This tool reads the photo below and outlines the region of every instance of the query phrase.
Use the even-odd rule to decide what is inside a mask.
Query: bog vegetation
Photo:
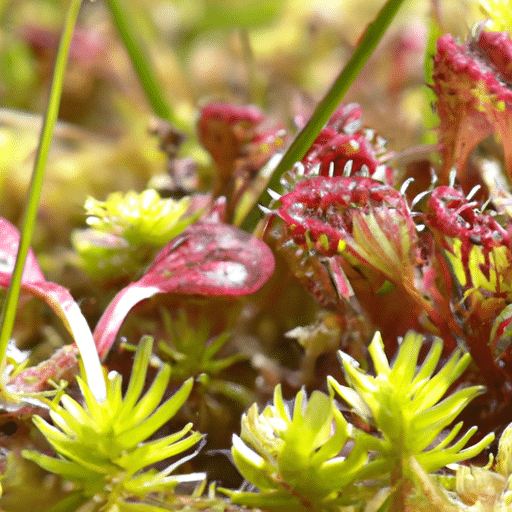
[[[20,0],[0,3],[0,162],[0,285],[2,292],[0,343],[0,504],[3,511],[155,512],[169,510],[362,512],[385,511],[512,511],[512,6],[509,1],[332,2],[269,0],[244,2]]]

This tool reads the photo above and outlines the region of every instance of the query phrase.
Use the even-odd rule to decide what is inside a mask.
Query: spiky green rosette
[[[431,446],[439,435],[453,421],[472,399],[485,391],[484,386],[472,386],[458,390],[440,401],[471,361],[470,354],[456,350],[440,370],[434,374],[442,352],[442,341],[436,337],[421,366],[417,366],[419,353],[423,342],[423,336],[410,330],[402,341],[394,364],[390,366],[384,351],[384,346],[380,333],[376,334],[369,348],[376,373],[375,377],[365,374],[347,359],[342,359],[343,368],[350,387],[341,386],[334,378],[328,377],[329,386],[352,407],[355,413],[380,431],[382,435],[377,441],[380,456],[368,463],[363,474],[372,477],[383,473],[412,456],[416,458],[428,474],[449,464],[473,457],[492,441],[494,435],[490,434],[473,446],[463,449],[478,428],[472,427],[455,443],[449,446],[461,430],[462,422],[457,423],[441,442]]]
[[[82,261],[83,266],[91,276],[99,278],[113,278],[126,274],[131,276],[137,274],[141,266],[149,263],[156,252],[198,218],[200,210],[187,214],[190,204],[190,197],[185,197],[178,201],[171,199],[162,199],[154,189],[147,189],[140,193],[130,191],[125,194],[119,192],[111,193],[105,201],[99,201],[89,196],[85,204],[89,229],[75,231],[72,236],[72,242]]]
[[[233,436],[232,455],[240,473],[261,492],[225,491],[234,503],[270,511],[299,510],[321,512],[345,510],[360,510],[370,500],[380,503],[377,491],[381,489],[387,499],[381,510],[406,511],[412,497],[433,492],[441,503],[449,504],[448,495],[427,475],[443,466],[475,456],[495,438],[492,433],[473,446],[464,448],[477,428],[472,428],[458,440],[453,442],[462,427],[462,422],[455,425],[440,442],[435,441],[470,401],[485,389],[480,385],[461,389],[442,399],[450,387],[466,368],[472,358],[458,349],[438,372],[434,374],[442,353],[442,342],[437,338],[420,366],[418,359],[424,336],[410,331],[403,339],[393,366],[388,362],[380,334],[376,334],[369,348],[376,374],[375,378],[359,370],[356,362],[340,353],[347,381],[350,387],[342,386],[333,377],[328,377],[331,397],[315,390],[307,402],[304,391],[298,392],[292,412],[284,400],[279,386],[275,389],[274,402],[259,413],[256,404],[243,417],[240,437]],[[348,423],[334,401],[334,394],[341,396],[362,419],[379,432],[372,436]]]
[[[173,471],[186,457],[161,471],[152,470],[142,471],[148,466],[180,454],[195,445],[203,437],[200,433],[192,431],[192,423],[188,424],[180,431],[157,440],[145,441],[151,436],[174,415],[187,399],[193,386],[193,379],[187,380],[179,390],[163,404],[159,406],[168,384],[171,371],[167,364],[162,367],[145,395],[141,399],[153,343],[151,337],[144,337],[138,347],[128,388],[123,399],[121,392],[122,377],[113,371],[107,378],[107,398],[100,403],[95,399],[86,383],[78,377],[78,383],[84,398],[84,407],[65,393],[60,399],[61,406],[55,402],[48,402],[54,427],[37,415],[33,421],[57,453],[57,458],[29,450],[24,450],[23,455],[45,469],[59,475],[76,485],[66,502],[67,510],[74,510],[73,506],[89,502],[102,510],[125,510],[131,498],[143,499],[150,493],[172,491],[177,484],[183,481],[196,481],[204,478],[204,474],[170,475]]]
[[[304,390],[297,394],[292,412],[283,399],[280,384],[274,390],[274,403],[268,406],[259,415],[257,404],[253,405],[243,417],[240,437],[234,434],[232,452],[234,461],[242,475],[262,492],[258,493],[224,490],[235,504],[260,507],[266,510],[303,510],[334,511],[363,497],[364,493],[351,486],[367,460],[368,450],[373,442],[372,437],[356,429],[345,420],[341,413],[335,406],[332,398],[319,391],[314,391],[307,402]],[[356,438],[355,445],[347,457],[337,456],[349,440]]]

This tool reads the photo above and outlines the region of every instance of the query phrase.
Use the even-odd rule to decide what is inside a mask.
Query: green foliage
[[[189,377],[194,377],[203,372],[212,376],[245,358],[240,353],[223,359],[215,359],[215,357],[229,339],[230,334],[226,331],[217,336],[214,340],[210,340],[210,322],[205,318],[201,318],[194,326],[184,310],[179,310],[177,318],[172,321],[168,312],[163,310],[166,333],[168,338],[159,342],[158,347],[163,356],[171,363],[173,376],[183,380]]]
[[[23,450],[23,456],[35,462],[45,469],[59,475],[75,484],[75,489],[67,499],[77,503],[92,500],[103,510],[119,510],[125,501],[135,497],[143,499],[151,492],[169,493],[182,481],[202,480],[203,474],[171,475],[172,471],[182,462],[188,460],[188,456],[161,471],[151,470],[143,471],[146,467],[179,454],[197,444],[203,435],[192,431],[192,424],[188,424],[181,430],[160,439],[145,441],[151,436],[174,415],[187,399],[193,386],[192,379],[187,380],[178,391],[162,405],[158,407],[168,385],[171,368],[167,365],[162,367],[145,395],[141,398],[152,348],[152,339],[144,336],[137,351],[129,384],[124,399],[121,394],[122,378],[114,371],[108,376],[106,400],[97,402],[84,380],[77,378],[85,403],[83,407],[66,393],[60,399],[61,404],[48,402],[53,426],[38,416],[34,416],[33,421],[57,453],[57,458],[28,450]]]
[[[457,441],[450,445],[462,428],[462,422],[455,425],[442,441],[435,443],[439,435],[474,397],[484,391],[480,385],[458,390],[442,400],[447,391],[469,364],[470,356],[456,351],[439,371],[434,374],[442,352],[442,342],[436,339],[421,366],[417,368],[418,356],[424,338],[419,334],[409,331],[402,342],[394,364],[389,366],[379,332],[373,339],[370,350],[377,376],[373,377],[359,370],[354,363],[342,356],[342,364],[350,387],[342,386],[333,377],[328,378],[332,397],[315,390],[307,403],[304,391],[298,392],[292,413],[283,399],[280,387],[275,389],[273,405],[267,406],[260,415],[256,404],[243,416],[241,435],[233,437],[232,453],[236,465],[243,476],[262,492],[226,491],[234,503],[260,507],[266,510],[308,510],[323,511],[338,510],[345,505],[361,503],[372,496],[374,482],[393,486],[388,492],[392,510],[401,510],[397,502],[403,503],[415,486],[423,493],[427,488],[440,495],[441,502],[447,497],[426,475],[448,464],[474,457],[495,438],[490,434],[473,446],[463,449],[477,428],[471,429]],[[370,435],[346,422],[333,399],[335,391],[353,408],[355,413],[379,431],[380,435]],[[352,446],[346,455],[349,439]]]
[[[375,377],[363,373],[348,360],[342,358],[343,369],[350,387],[342,386],[332,377],[328,377],[330,387],[352,407],[355,413],[380,431],[383,436],[377,440],[379,456],[367,465],[364,472],[365,476],[374,478],[391,466],[402,464],[413,455],[425,470],[430,473],[450,463],[458,462],[475,456],[495,438],[491,433],[474,446],[463,449],[477,428],[471,428],[456,442],[449,446],[461,430],[462,422],[456,424],[444,439],[433,447],[431,445],[445,428],[453,421],[472,399],[484,392],[483,386],[473,386],[457,390],[440,402],[450,387],[466,369],[471,359],[470,354],[461,355],[461,350],[456,350],[440,370],[434,374],[442,352],[442,340],[436,339],[421,366],[417,368],[418,357],[423,341],[422,335],[409,331],[402,341],[394,364],[390,366],[386,357],[380,333],[376,334],[369,348],[376,373]]]
[[[221,359],[218,354],[229,339],[230,333],[226,331],[213,338],[210,337],[211,325],[207,318],[202,317],[196,322],[192,322],[184,310],[179,310],[178,317],[172,320],[168,312],[163,310],[163,316],[167,338],[158,342],[158,351],[162,360],[171,364],[172,374],[171,378],[177,381],[182,381],[193,376],[203,387],[206,392],[213,392],[222,394],[246,407],[254,401],[254,395],[245,386],[216,377],[219,373],[245,358],[242,354],[237,353]]]
[[[95,277],[117,277],[124,274],[133,275],[150,262],[156,251],[180,233],[199,217],[200,211],[186,216],[191,198],[185,197],[177,201],[170,199],[161,199],[158,193],[151,188],[138,194],[132,190],[126,193],[116,192],[109,195],[105,201],[100,201],[91,197],[86,200],[85,207],[88,216],[87,223],[92,228],[85,230],[77,231],[73,234],[72,243],[82,259],[83,264],[88,273]]]
[[[255,403],[242,418],[241,436],[233,436],[232,455],[239,471],[251,483],[260,489],[260,493],[222,490],[230,496],[233,503],[259,507],[269,510],[339,510],[339,506],[348,505],[364,494],[352,486],[367,459],[369,448],[373,441],[371,437],[357,430],[345,420],[340,411],[335,407],[332,399],[319,391],[314,391],[307,402],[304,390],[297,394],[292,412],[283,399],[280,384],[274,390],[274,403],[258,414],[258,408]],[[356,438],[356,442],[348,457],[337,456],[349,439]]]

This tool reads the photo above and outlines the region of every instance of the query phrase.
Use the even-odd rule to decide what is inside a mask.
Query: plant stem
[[[115,23],[136,72],[138,76],[153,110],[156,115],[171,122],[179,129],[189,134],[191,129],[175,116],[165,98],[163,94],[145,47],[133,22],[133,15],[129,15],[124,0],[106,0],[109,6]]]
[[[295,162],[300,161],[342,100],[347,91],[358,75],[384,34],[404,0],[388,0],[375,19],[366,28],[352,56],[315,110],[307,124],[296,137],[284,155],[274,171],[268,183],[270,189],[279,189],[279,180],[283,173],[291,169]],[[262,200],[263,189],[258,196],[256,194],[251,206],[252,210],[243,223],[243,228],[251,232],[258,220],[260,214],[252,207],[257,201],[267,207],[270,199]],[[243,218],[246,216],[238,213],[237,218]]]
[[[35,227],[36,220],[44,177],[45,169],[51,144],[55,124],[57,120],[67,60],[72,37],[76,21],[81,5],[81,0],[71,0],[68,11],[58,51],[47,110],[43,125],[28,193],[28,198],[23,223],[16,261],[0,318],[1,327],[0,336],[0,380],[4,373],[6,362],[6,350],[14,325],[24,266]]]

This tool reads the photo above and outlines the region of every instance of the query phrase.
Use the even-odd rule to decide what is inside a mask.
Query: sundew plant
[[[376,1],[212,0],[155,2],[107,0],[8,0],[0,4],[0,174],[0,507],[1,511],[154,512],[168,510],[357,512],[388,511],[512,511],[512,4],[508,1]]]

